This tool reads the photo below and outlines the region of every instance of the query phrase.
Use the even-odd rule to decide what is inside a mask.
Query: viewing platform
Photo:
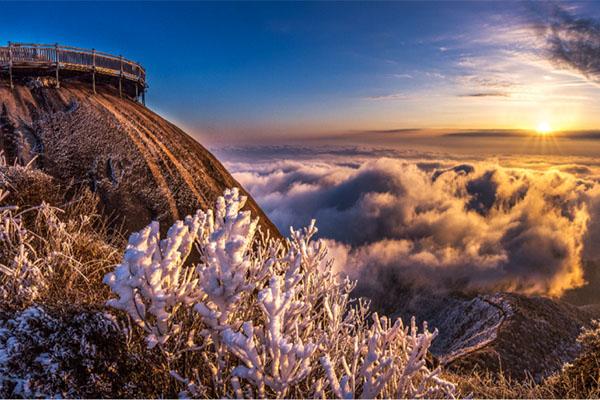
[[[147,87],[145,70],[139,63],[117,56],[97,51],[55,44],[40,44],[14,43],[8,42],[8,46],[0,47],[0,74],[8,78],[12,89],[14,85],[14,80],[23,77],[43,76],[54,78],[56,87],[60,87],[61,79],[75,79],[89,82],[95,94],[98,86],[109,85],[118,90],[120,96],[126,96],[137,101],[145,102],[145,94]]]

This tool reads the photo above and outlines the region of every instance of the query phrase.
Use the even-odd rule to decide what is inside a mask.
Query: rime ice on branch
[[[439,370],[429,370],[425,363],[427,352],[437,332],[430,333],[426,328],[419,334],[414,321],[406,328],[399,319],[394,322],[375,314],[369,323],[366,303],[349,299],[354,284],[333,274],[325,242],[312,240],[317,231],[313,221],[309,227],[298,231],[291,229],[291,238],[284,243],[278,240],[255,238],[257,221],[252,219],[249,212],[241,211],[246,199],[233,188],[217,200],[215,211],[200,212],[174,224],[161,241],[156,222],[131,236],[122,262],[104,280],[120,298],[108,301],[108,305],[124,311],[144,330],[149,347],[158,346],[173,368],[171,375],[183,385],[183,395],[202,397],[332,397],[336,398],[453,397],[455,386],[438,377]],[[201,260],[195,266],[185,262],[195,245]],[[197,354],[201,361],[191,366],[184,354]]]
[[[194,217],[187,217],[184,222],[178,221],[169,229],[166,239],[160,240],[159,224],[155,221],[141,231],[131,235],[122,263],[117,266],[115,271],[107,274],[103,279],[120,298],[108,300],[108,305],[127,312],[134,321],[148,333],[147,340],[149,347],[154,347],[157,343],[164,344],[170,336],[179,332],[180,326],[172,318],[180,306],[192,304],[199,296],[197,279],[192,268],[184,268],[184,263],[191,251],[201,225],[205,219],[205,215],[198,211]]]
[[[204,298],[195,305],[195,309],[212,328],[226,324],[235,307],[239,302],[243,294],[252,291],[265,274],[262,272],[263,268],[252,259],[251,248],[259,219],[252,220],[250,212],[241,210],[245,204],[247,197],[239,195],[239,190],[233,189],[225,192],[224,197],[219,197],[216,203],[215,211],[210,210],[205,214],[202,234],[198,238],[198,244],[201,251],[202,261],[196,268]]]

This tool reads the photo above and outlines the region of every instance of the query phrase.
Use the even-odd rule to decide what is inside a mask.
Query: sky
[[[359,287],[373,299],[394,298],[395,283],[444,290],[509,291],[576,298],[579,303],[600,302],[600,249],[600,100],[600,2],[315,2],[239,3],[174,2],[0,3],[0,41],[58,43],[121,54],[146,66],[149,85],[146,104],[209,147],[284,234],[290,226],[306,226],[314,217],[340,271],[359,281]]]
[[[377,131],[408,130],[451,132],[458,130],[532,130],[545,127],[554,130],[594,130],[600,127],[600,24],[600,2],[385,2],[317,3],[284,2],[274,3],[126,2],[1,3],[0,12],[7,16],[0,25],[0,41],[57,43],[101,50],[136,60],[147,68],[149,86],[147,105],[205,142],[251,142],[256,139],[314,137]]]

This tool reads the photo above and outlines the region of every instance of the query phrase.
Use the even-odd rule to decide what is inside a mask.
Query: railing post
[[[55,44],[56,60],[56,88],[60,88],[59,74],[60,62],[60,58],[59,45],[57,44]]]
[[[9,40],[8,44],[9,60],[9,72],[10,86],[11,90],[14,89],[13,79],[12,68],[13,64],[12,49],[12,44]]]
[[[119,86],[119,94],[121,98],[122,96],[122,86],[123,68],[123,59],[122,55],[119,56],[120,60],[120,67]]]
[[[92,49],[93,67],[93,93],[96,94],[96,53],[95,49]]]

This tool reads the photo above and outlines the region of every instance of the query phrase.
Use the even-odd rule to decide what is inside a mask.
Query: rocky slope
[[[39,79],[19,83],[12,91],[4,82],[0,82],[0,147],[10,163],[31,164],[47,176],[42,186],[54,184],[66,193],[86,185],[100,196],[105,212],[112,217],[114,223],[123,225],[128,232],[142,228],[152,219],[162,221],[164,229],[173,221],[193,212],[198,208],[207,209],[226,187],[240,186],[216,158],[200,144],[180,129],[142,105],[120,97],[109,88],[103,88],[94,96],[89,84],[64,81],[60,90]],[[250,197],[246,207],[261,218],[263,226],[276,235],[278,231]]]
[[[582,327],[589,324],[594,315],[589,310],[585,310],[563,302],[541,297],[531,297],[507,293],[500,293],[492,295],[481,295],[468,299],[453,298],[445,302],[445,306],[435,312],[429,323],[441,331],[433,350],[442,364],[452,369],[466,372],[475,368],[482,370],[502,371],[506,374],[518,379],[528,376],[539,379],[560,369],[565,362],[569,362],[576,357],[580,349],[576,339]]]

